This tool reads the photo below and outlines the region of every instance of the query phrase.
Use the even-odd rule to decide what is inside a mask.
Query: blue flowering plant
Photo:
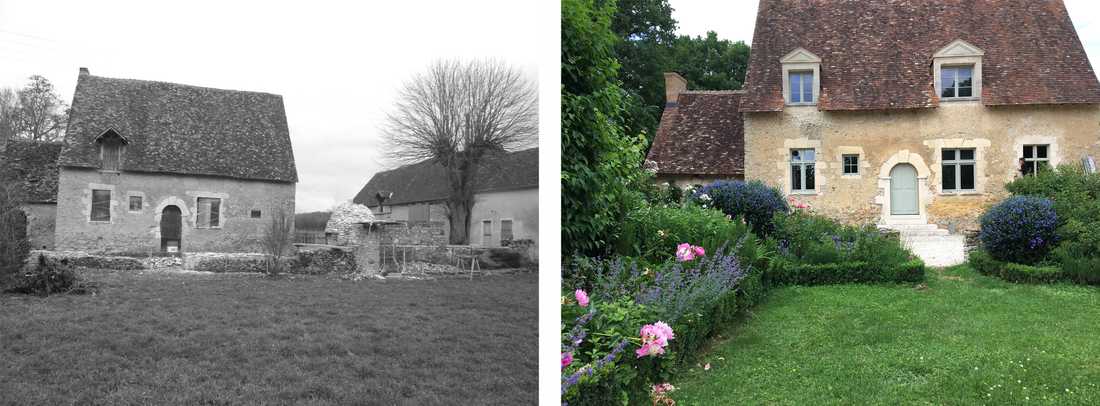
[[[789,206],[783,196],[778,190],[758,181],[747,182],[734,180],[735,181],[717,181],[706,185],[694,191],[689,200],[694,204],[707,208],[718,209],[731,218],[739,218],[748,223],[756,234],[760,236],[766,235],[772,231],[772,220],[775,214],[790,212]]]
[[[984,249],[997,260],[1026,264],[1034,264],[1044,259],[1051,250],[1058,242],[1057,230],[1058,226],[1058,216],[1050,199],[1033,196],[1013,196],[990,208],[980,219],[981,229],[979,236]]]

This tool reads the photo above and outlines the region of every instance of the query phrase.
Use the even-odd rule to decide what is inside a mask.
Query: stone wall
[[[294,213],[295,184],[212,177],[128,172],[118,174],[102,173],[97,170],[62,168],[60,172],[55,242],[57,249],[96,252],[156,252],[161,250],[160,219],[164,208],[171,205],[177,206],[182,212],[182,231],[181,252],[259,252],[261,240],[272,214],[281,209],[289,213]],[[221,197],[220,226],[216,228],[196,228],[197,197]],[[110,222],[90,222],[91,192],[94,188],[112,190]],[[141,196],[143,202],[140,211],[129,211],[129,196]],[[260,210],[261,218],[251,218],[251,210]]]
[[[31,249],[48,250],[52,250],[55,246],[55,228],[57,205],[44,203],[33,203],[29,204],[25,204],[22,208],[27,217],[27,235]]]
[[[822,112],[816,106],[790,107],[778,113],[749,113],[745,115],[746,179],[759,179],[790,194],[790,148],[814,148],[816,152],[816,192],[795,197],[813,206],[814,211],[850,223],[880,223],[889,213],[890,169],[904,162],[917,168],[920,216],[931,222],[963,231],[977,229],[977,219],[984,209],[1007,195],[1003,185],[1016,177],[1023,144],[1050,144],[1051,164],[1079,162],[1083,154],[1100,155],[1100,106],[1090,105],[987,107],[977,102],[945,102],[935,109],[895,111]],[[972,148],[976,149],[975,192],[957,193],[941,191],[941,152],[942,148]],[[843,154],[860,154],[859,175],[842,175]]]

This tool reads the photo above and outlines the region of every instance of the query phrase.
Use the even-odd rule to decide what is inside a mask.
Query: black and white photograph
[[[527,2],[274,2],[0,1],[0,405],[374,405],[537,404],[538,395],[539,105],[538,54],[556,50],[532,48],[539,18],[556,23]]]

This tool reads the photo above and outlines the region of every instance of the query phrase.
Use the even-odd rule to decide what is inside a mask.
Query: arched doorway
[[[174,205],[170,205],[165,207],[162,212],[160,223],[161,245],[162,252],[180,252],[181,247],[182,227],[182,214],[180,208]]]
[[[919,214],[919,195],[917,185],[917,171],[915,167],[906,163],[899,163],[890,172],[890,211],[892,215],[915,215]]]

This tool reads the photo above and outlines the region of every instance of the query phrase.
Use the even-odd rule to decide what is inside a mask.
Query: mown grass
[[[717,343],[701,358],[699,365],[711,364],[710,371],[696,366],[682,372],[673,382],[679,389],[674,395],[681,405],[742,404],[928,404],[945,405],[1042,403],[1047,404],[1100,404],[1100,289],[1067,285],[1017,285],[979,275],[964,265],[941,271],[929,271],[927,288],[908,285],[850,285],[778,288],[743,323],[725,335],[733,338]]]
[[[427,404],[535,404],[537,397],[537,277],[530,275],[427,281],[344,281],[323,277],[271,280],[252,275],[219,275],[86,271],[84,275],[102,286],[98,295],[37,297],[0,294],[0,404]]]

